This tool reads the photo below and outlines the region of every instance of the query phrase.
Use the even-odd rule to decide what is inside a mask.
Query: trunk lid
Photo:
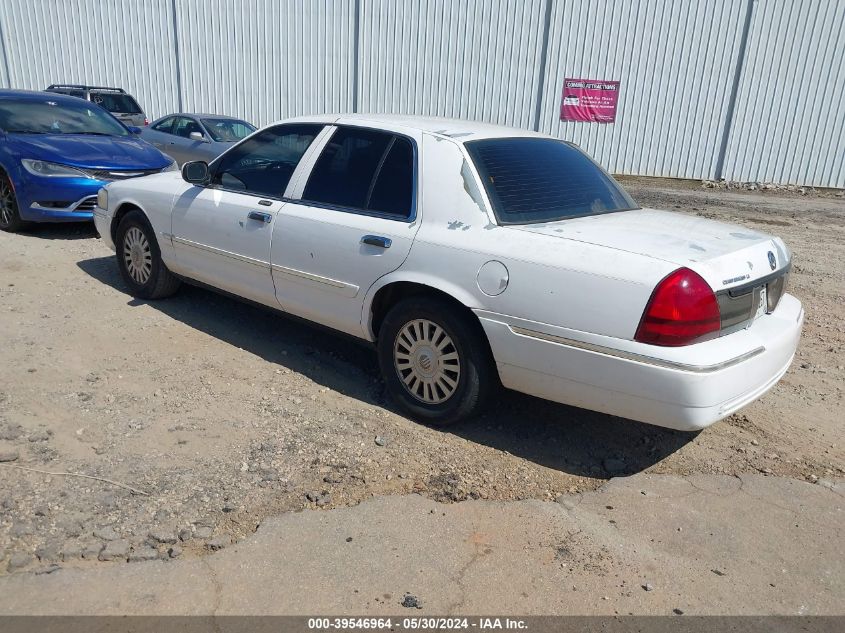
[[[531,225],[509,226],[511,228],[551,237],[578,241],[638,254],[690,268],[702,276],[715,291],[746,285],[753,281],[767,277],[788,266],[790,255],[781,239],[740,226],[689,215],[646,208]]]

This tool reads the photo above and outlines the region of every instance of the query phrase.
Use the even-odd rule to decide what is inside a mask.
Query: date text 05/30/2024
[[[524,620],[511,618],[483,617],[478,618],[446,617],[433,617],[383,618],[364,617],[324,618],[308,618],[308,630],[377,630],[381,629],[404,630],[461,630],[466,629],[489,630],[527,630],[527,625]]]

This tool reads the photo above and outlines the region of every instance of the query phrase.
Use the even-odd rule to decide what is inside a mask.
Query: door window
[[[197,121],[193,119],[185,117],[178,117],[177,122],[173,129],[173,134],[185,138],[190,138],[191,133],[196,132],[203,133],[202,129]]]
[[[176,117],[169,117],[154,125],[152,129],[153,129],[159,132],[171,134],[173,130],[174,124],[176,120]]]
[[[279,126],[263,131],[244,141],[222,156],[216,166],[212,180],[212,185],[231,190],[248,192],[263,196],[276,197],[282,196],[298,163],[323,126],[318,124],[292,124]]]
[[[303,193],[303,200],[349,208],[407,217],[411,216],[413,181],[413,149],[409,141],[386,132],[351,128],[341,128],[335,132],[316,163]]]

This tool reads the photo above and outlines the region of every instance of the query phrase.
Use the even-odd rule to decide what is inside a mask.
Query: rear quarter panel
[[[488,204],[471,163],[458,142],[426,134],[423,139],[421,189],[421,226],[407,260],[399,270],[379,281],[369,294],[370,298],[379,287],[396,280],[416,281],[443,290],[471,308],[532,321],[555,326],[619,338],[633,338],[645,306],[657,282],[677,267],[669,263],[613,249],[498,226],[492,220]],[[500,261],[508,270],[507,288],[497,296],[486,295],[478,285],[479,270],[489,261]]]

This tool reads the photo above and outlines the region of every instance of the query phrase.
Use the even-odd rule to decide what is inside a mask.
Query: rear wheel
[[[116,231],[115,242],[118,265],[122,278],[129,288],[132,295],[144,299],[158,299],[173,295],[181,284],[179,278],[172,274],[161,259],[161,254],[151,226],[141,211],[133,210],[122,218]]]
[[[26,224],[20,217],[16,196],[10,180],[6,174],[0,173],[0,230],[8,232],[15,232],[24,228]]]
[[[380,329],[378,344],[379,363],[388,391],[396,403],[412,417],[431,424],[441,426],[452,424],[479,413],[489,400],[495,385],[495,374],[489,350],[478,325],[471,320],[471,316],[445,300],[434,297],[415,297],[401,301],[389,311]]]

